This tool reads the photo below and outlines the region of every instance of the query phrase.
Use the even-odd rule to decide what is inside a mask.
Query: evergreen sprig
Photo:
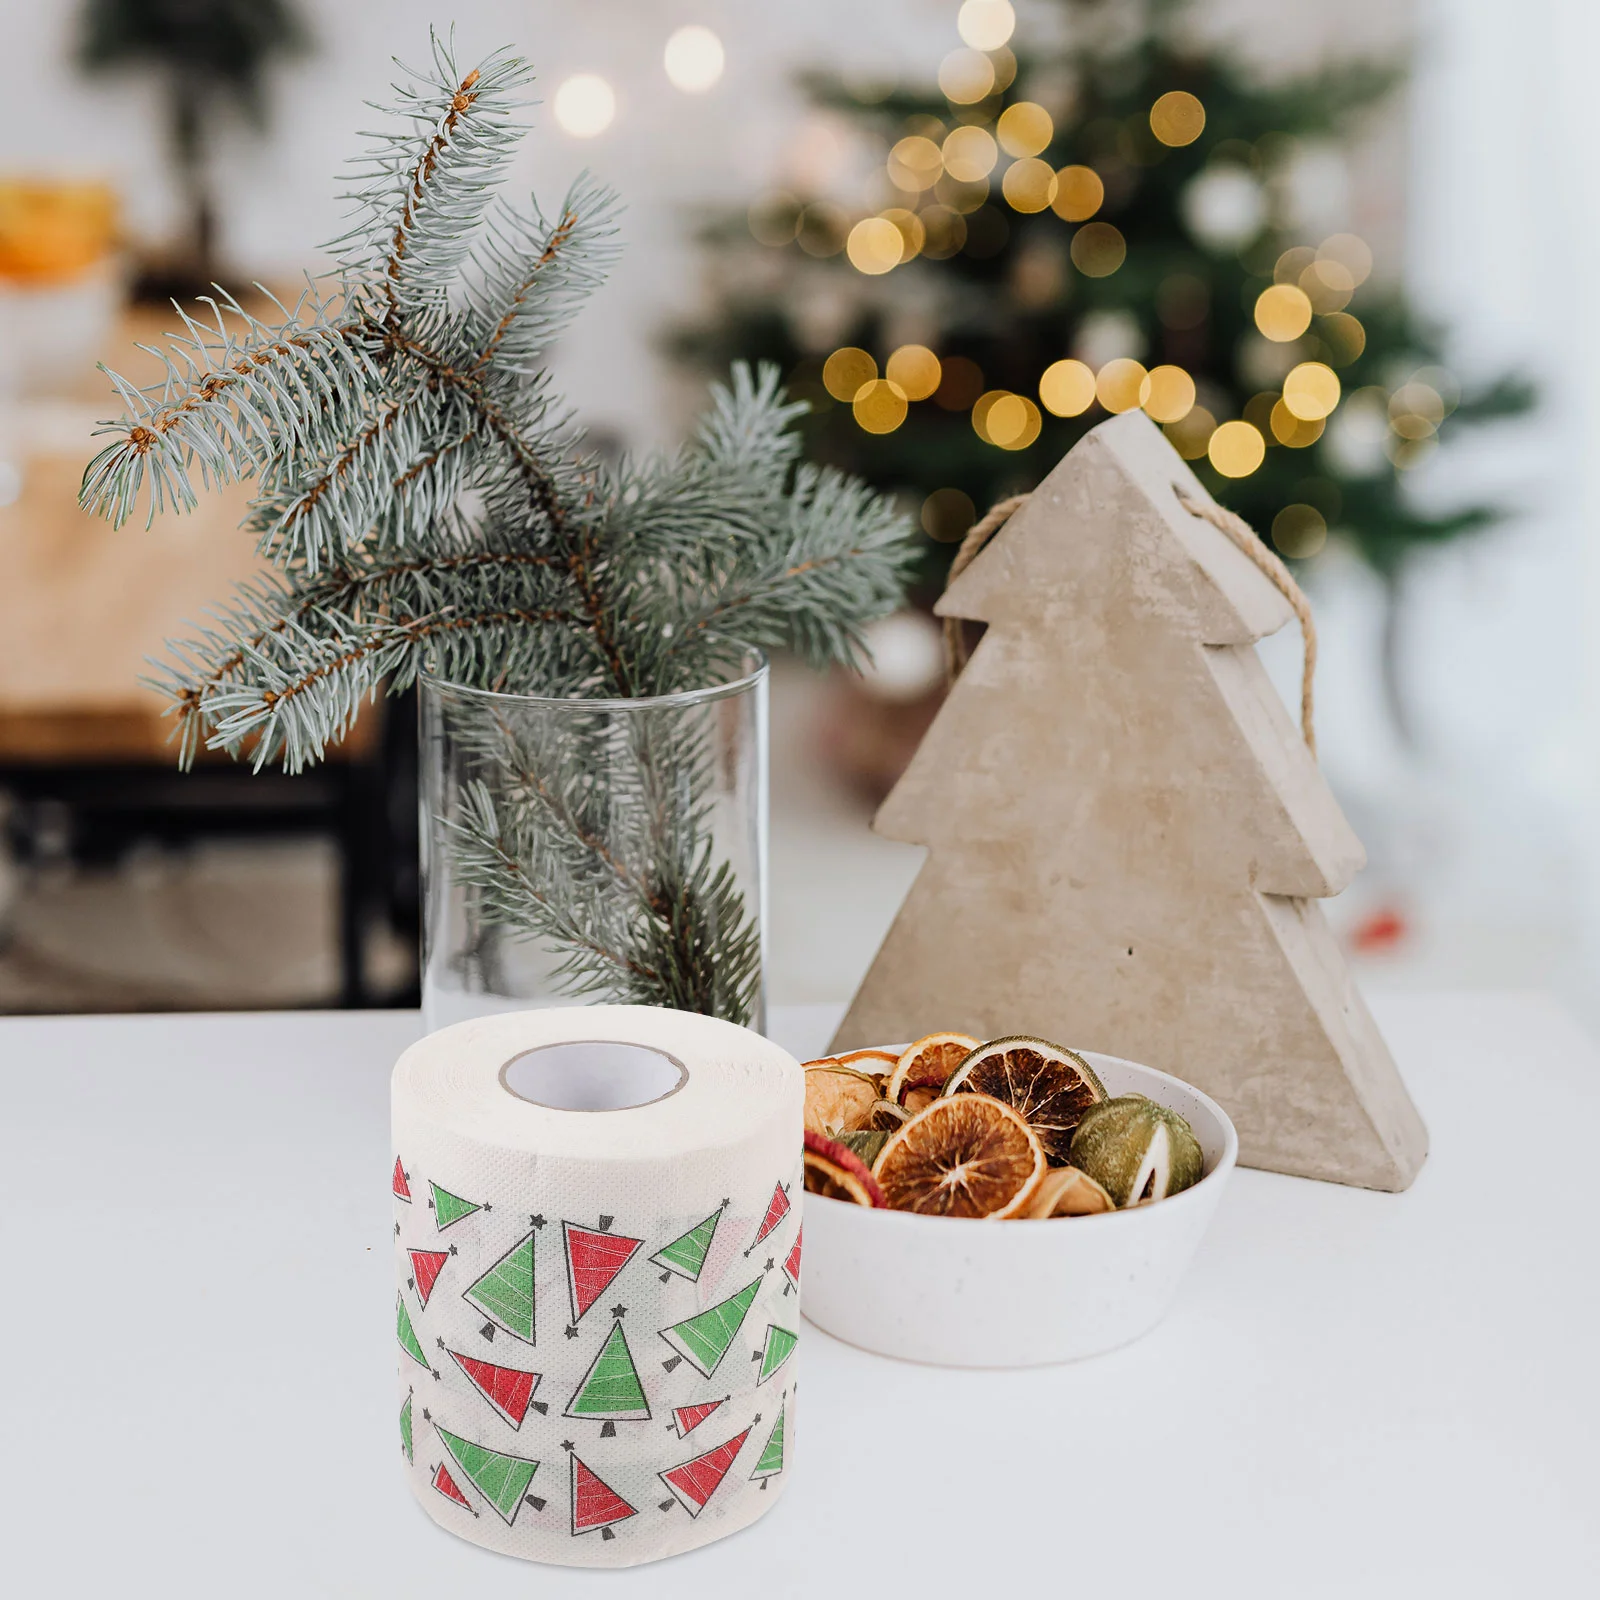
[[[786,401],[774,369],[736,368],[687,446],[664,455],[606,463],[590,453],[543,365],[549,347],[615,259],[616,197],[585,175],[551,216],[503,195],[530,70],[504,50],[464,74],[436,35],[430,64],[403,85],[353,175],[351,227],[333,246],[339,266],[270,324],[221,291],[166,342],[163,379],[144,388],[110,375],[126,409],[84,475],[82,504],[115,521],[193,507],[202,488],[254,477],[258,489],[245,522],[275,570],[246,584],[157,669],[177,712],[182,761],[204,745],[295,772],[321,759],[381,685],[398,693],[425,671],[468,687],[548,696],[638,699],[702,686],[737,668],[750,646],[793,648],[815,663],[858,659],[864,625],[899,603],[908,562],[907,528],[890,499],[833,470],[799,465],[794,423],[806,407]],[[622,767],[647,820],[623,850],[637,883],[624,896],[581,823],[591,805],[613,820],[624,810],[614,787],[602,803],[584,744],[529,750],[501,730],[506,746],[481,752],[491,773],[453,824],[459,872],[488,916],[559,949],[572,990],[750,1014],[759,986],[759,942],[732,875],[712,852],[704,734],[639,740]]]

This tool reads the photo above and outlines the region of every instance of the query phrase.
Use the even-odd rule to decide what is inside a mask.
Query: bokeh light
[[[856,223],[849,232],[846,243],[846,253],[852,265],[866,275],[880,275],[900,264],[905,247],[903,236],[895,223],[883,217],[867,217]]]
[[[1089,222],[1077,230],[1072,239],[1070,253],[1073,263],[1087,276],[1097,278],[1109,276],[1121,266],[1126,256],[1126,243],[1120,231],[1110,224],[1103,222]]]
[[[1107,362],[1100,370],[1096,379],[1096,396],[1107,411],[1117,413],[1133,410],[1142,405],[1147,395],[1148,372],[1141,363],[1130,358],[1120,358]]]
[[[1282,554],[1292,559],[1306,559],[1318,553],[1326,543],[1328,530],[1325,518],[1317,508],[1305,503],[1295,503],[1284,507],[1276,514],[1271,526],[1272,542]]]
[[[987,178],[998,160],[998,150],[993,136],[984,128],[969,125],[956,128],[945,139],[942,149],[942,157],[946,171],[959,182],[972,183]]]
[[[997,141],[1009,155],[1020,158],[1037,156],[1048,147],[1054,135],[1053,118],[1043,106],[1029,101],[1020,101],[1008,107],[1001,115],[996,126]]]
[[[1057,184],[1056,174],[1047,162],[1029,157],[1014,161],[1006,170],[1002,182],[1002,193],[1014,210],[1024,213],[1038,213],[1049,207],[1055,195]]]
[[[976,507],[969,496],[957,488],[945,487],[933,491],[923,502],[919,519],[924,532],[939,542],[954,542],[961,539],[976,519]]]
[[[1054,362],[1046,368],[1039,381],[1039,394],[1044,406],[1055,415],[1067,417],[1080,415],[1094,403],[1096,396],[1096,379],[1093,370],[1082,361],[1067,359]]]
[[[763,245],[778,247],[791,243],[796,237],[802,207],[797,198],[785,192],[777,191],[758,197],[750,206],[747,215],[748,228],[753,238]]]
[[[1286,284],[1275,284],[1262,292],[1257,298],[1254,308],[1254,320],[1258,329],[1266,338],[1275,342],[1288,342],[1299,338],[1309,327],[1313,312],[1311,300],[1300,287]]]
[[[1319,326],[1319,333],[1326,346],[1329,360],[1337,365],[1347,365],[1355,360],[1363,353],[1366,343],[1366,333],[1363,325],[1354,315],[1344,312],[1336,312],[1323,319]]]
[[[940,385],[933,398],[936,404],[949,411],[964,411],[974,406],[983,392],[984,376],[977,363],[968,358],[958,355],[943,357]]]
[[[892,224],[900,232],[902,244],[900,259],[901,264],[914,259],[923,249],[926,238],[925,226],[918,213],[904,208],[892,208],[882,213],[882,219]]]
[[[1193,378],[1183,368],[1165,363],[1150,370],[1143,408],[1156,422],[1170,424],[1181,421],[1196,404],[1196,388]]]
[[[616,109],[615,93],[605,79],[593,74],[577,74],[563,81],[555,93],[552,110],[558,124],[567,134],[580,138],[590,138],[602,133],[614,120]]]
[[[829,201],[818,201],[806,206],[800,216],[797,237],[802,250],[815,257],[823,258],[836,255],[844,248],[848,231],[848,218],[840,207]]]
[[[972,48],[954,50],[944,58],[938,70],[938,82],[940,89],[952,104],[961,105],[973,104],[986,98],[995,88],[995,65],[987,55]]]
[[[1332,369],[1323,363],[1314,361],[1299,364],[1288,373],[1283,383],[1283,403],[1294,416],[1306,421],[1316,421],[1327,417],[1338,406],[1341,390],[1340,381]]]
[[[990,184],[986,177],[970,183],[959,181],[946,172],[939,180],[935,192],[939,201],[963,216],[971,216],[987,203],[990,192]]]
[[[958,32],[965,43],[976,50],[987,51],[995,50],[1005,45],[1012,35],[1015,25],[1015,15],[1009,0],[965,0],[959,11],[957,21]]]
[[[924,228],[923,254],[932,260],[946,260],[960,252],[965,242],[967,229],[964,217],[958,212],[942,204],[937,204],[920,211],[919,216]]]
[[[1325,315],[1339,312],[1349,303],[1355,287],[1353,275],[1342,263],[1329,259],[1319,259],[1312,262],[1300,275],[1299,284],[1317,314]]]
[[[877,380],[878,373],[875,359],[868,351],[857,347],[844,347],[834,351],[825,361],[822,371],[823,384],[829,394],[836,400],[850,402],[868,385]]]
[[[690,25],[678,29],[668,39],[664,53],[664,66],[669,81],[682,92],[697,94],[707,92],[721,79],[725,63],[724,48],[718,36],[705,26]]]
[[[1388,415],[1391,428],[1402,437],[1415,440],[1428,437],[1436,432],[1446,413],[1443,397],[1433,387],[1414,377],[1394,391],[1388,402]]]
[[[1331,236],[1323,242],[1316,253],[1317,259],[1338,262],[1350,273],[1353,286],[1359,286],[1372,273],[1373,257],[1369,246],[1358,236],[1347,232]]]
[[[903,423],[908,411],[906,396],[898,385],[886,379],[878,379],[862,387],[852,401],[852,410],[856,422],[865,431],[875,434],[885,434],[893,431]]]
[[[1069,165],[1058,171],[1055,195],[1051,203],[1052,208],[1064,221],[1075,222],[1087,220],[1099,209],[1104,199],[1104,184],[1093,168],[1080,165]]]
[[[1245,478],[1259,468],[1265,457],[1265,440],[1261,432],[1250,423],[1242,420],[1232,420],[1219,425],[1210,436],[1206,452],[1214,468],[1225,477]]]
[[[886,363],[885,374],[888,380],[900,388],[908,400],[919,401],[931,397],[939,388],[942,375],[941,363],[932,350],[920,344],[909,344],[900,347],[891,354]]]
[[[1280,397],[1274,403],[1269,414],[1268,425],[1273,436],[1280,444],[1290,448],[1304,448],[1314,443],[1321,437],[1326,424],[1323,419],[1306,420],[1295,415]]]
[[[1038,409],[1030,399],[1004,390],[992,390],[980,397],[973,407],[972,416],[973,427],[983,441],[1005,450],[1022,450],[1036,441],[1042,426],[1042,418]]]
[[[913,135],[900,139],[891,150],[887,162],[888,175],[898,189],[917,192],[932,188],[942,174],[943,162],[938,144],[926,136]]]
[[[1175,90],[1162,94],[1152,107],[1149,118],[1151,130],[1161,143],[1170,147],[1188,146],[1200,137],[1205,125],[1205,110],[1199,99],[1187,91]]]
[[[1213,414],[1203,406],[1197,404],[1179,421],[1164,428],[1166,436],[1183,459],[1196,460],[1205,456],[1217,425]]]

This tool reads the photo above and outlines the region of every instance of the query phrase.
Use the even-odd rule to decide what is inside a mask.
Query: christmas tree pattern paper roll
[[[417,1501],[442,1528],[507,1555],[567,1565],[626,1566],[681,1553],[744,1527],[777,1501],[792,1458],[799,1313],[803,1074],[791,1056],[759,1036],[716,1019],[639,1006],[538,1011],[474,1019],[430,1036],[408,1050],[394,1069],[391,1197],[397,1282],[395,1314],[400,1463]]]

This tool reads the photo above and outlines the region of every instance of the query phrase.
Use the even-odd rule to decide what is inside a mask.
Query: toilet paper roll
[[[430,1034],[399,1058],[392,1080],[400,1447],[411,1492],[441,1527],[502,1553],[563,1565],[624,1566],[677,1554],[741,1529],[777,1502],[793,1464],[801,1238],[803,1073],[793,1057],[761,1036],[713,1018],[652,1008],[608,1006],[493,1015]]]

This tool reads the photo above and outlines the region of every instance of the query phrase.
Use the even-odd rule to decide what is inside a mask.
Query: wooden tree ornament
[[[1409,1186],[1425,1157],[1428,1136],[1315,902],[1343,890],[1365,856],[1251,647],[1292,619],[1288,599],[1202,512],[1214,502],[1154,425],[1137,411],[1104,422],[1075,447],[944,594],[937,611],[990,625],[915,757],[874,821],[883,835],[928,846],[929,855],[834,1040],[834,1049],[907,1039],[939,1027],[985,1036],[1024,1031],[1166,1069],[1215,1095],[1235,1119],[1248,1165],[1392,1191]]]

